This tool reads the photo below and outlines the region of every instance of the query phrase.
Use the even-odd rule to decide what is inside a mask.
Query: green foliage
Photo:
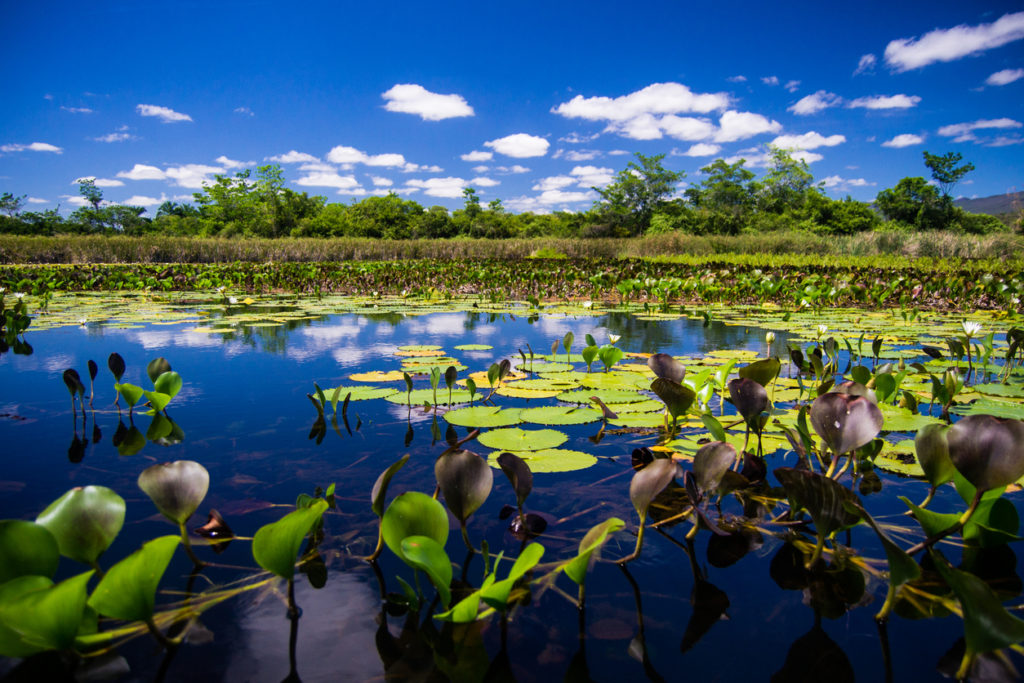
[[[257,563],[266,570],[286,579],[293,579],[297,554],[304,538],[321,518],[328,505],[324,499],[317,499],[308,506],[294,510],[278,521],[261,527],[256,533],[253,539],[253,556]]]
[[[36,523],[47,528],[56,540],[62,555],[86,564],[94,564],[101,553],[107,549],[121,530],[125,516],[125,500],[112,490],[102,486],[87,486],[73,488],[48,506],[36,519]]]
[[[924,164],[929,168],[933,179],[937,184],[944,197],[949,197],[954,186],[968,173],[976,169],[972,163],[967,163],[957,167],[963,156],[958,152],[949,152],[940,156],[923,151]]]
[[[602,217],[618,228],[616,232],[628,235],[642,234],[650,225],[652,215],[675,191],[677,183],[685,177],[685,173],[667,170],[661,163],[665,155],[646,156],[636,152],[634,161],[630,162],[625,169],[618,173],[615,180],[604,188],[592,188],[602,196],[598,207]]]
[[[130,621],[146,621],[153,617],[156,589],[181,539],[176,536],[163,536],[146,542],[141,548],[111,567],[101,580],[89,599],[89,605],[104,616]]]

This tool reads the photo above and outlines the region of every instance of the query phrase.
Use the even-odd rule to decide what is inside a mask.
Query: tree
[[[967,163],[960,166],[956,166],[962,159],[961,153],[949,152],[939,157],[924,150],[923,155],[925,164],[931,172],[932,177],[938,185],[943,196],[949,198],[954,186],[968,173],[976,169],[972,163]]]
[[[20,212],[24,205],[26,197],[25,195],[18,197],[9,192],[4,192],[0,197],[0,211],[13,218]]]
[[[948,226],[950,217],[947,210],[952,208],[951,203],[943,202],[937,190],[922,177],[908,177],[900,180],[895,187],[878,192],[875,203],[877,208],[888,219],[921,229],[940,229]]]
[[[592,187],[602,198],[595,207],[614,223],[620,223],[629,234],[641,234],[649,227],[652,214],[675,193],[677,183],[685,177],[685,173],[667,170],[661,163],[665,155],[646,156],[635,152],[636,161],[631,161],[626,168],[618,173],[615,180],[604,188]]]
[[[806,161],[793,159],[789,150],[769,146],[769,154],[771,158],[767,171],[761,183],[759,203],[764,210],[779,214],[789,211],[802,209],[808,201],[809,196],[817,191],[814,180]]]
[[[83,178],[78,180],[80,195],[88,201],[94,211],[98,211],[103,200],[102,191],[96,186],[95,179],[89,178]]]

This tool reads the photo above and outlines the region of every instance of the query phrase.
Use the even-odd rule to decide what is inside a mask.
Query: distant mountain
[[[963,198],[955,200],[955,205],[969,212],[974,213],[994,215],[1004,214],[1018,211],[1024,207],[1024,191],[1009,193],[981,198]]]

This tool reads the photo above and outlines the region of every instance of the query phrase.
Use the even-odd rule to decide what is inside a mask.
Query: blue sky
[[[0,116],[0,190],[28,196],[30,210],[77,207],[77,178],[94,176],[109,201],[147,206],[150,217],[163,200],[186,201],[216,174],[280,162],[291,187],[342,202],[392,191],[425,205],[461,206],[461,189],[470,184],[486,202],[499,197],[512,211],[584,210],[634,153],[665,154],[665,166],[688,174],[682,185],[700,183],[700,168],[718,158],[743,159],[760,174],[769,143],[795,150],[831,195],[869,200],[904,176],[928,176],[921,153],[957,151],[978,167],[955,192],[962,196],[986,196],[1024,188],[1024,3],[1018,2],[691,2],[395,2],[391,3],[139,2],[8,3],[0,49],[7,74]]]

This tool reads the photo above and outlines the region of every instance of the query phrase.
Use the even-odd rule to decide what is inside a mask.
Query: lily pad
[[[522,420],[531,423],[549,425],[563,425],[584,424],[600,420],[602,416],[601,411],[591,408],[578,408],[570,406],[561,406],[557,405],[523,409],[520,413]]]
[[[325,395],[332,396],[337,389],[339,400],[343,400],[347,395],[351,394],[349,401],[369,400],[388,397],[398,392],[398,389],[383,387],[354,385],[354,386],[339,385],[338,387],[325,390]]]
[[[453,347],[457,350],[464,351],[481,351],[490,350],[494,348],[492,345],[484,344],[464,344]]]
[[[407,396],[412,406],[422,406],[425,402],[433,405],[435,393],[431,388],[415,389],[409,394],[399,391],[384,397],[387,402],[403,405],[407,404]],[[454,389],[451,395],[450,403],[455,404],[470,403],[471,397],[469,390]],[[447,389],[439,388],[436,393],[437,403],[446,406],[449,402],[449,395]]]
[[[448,423],[458,426],[473,428],[486,427],[504,427],[518,424],[522,421],[520,409],[514,408],[503,409],[497,406],[479,405],[474,405],[447,411],[443,416]]]
[[[591,454],[579,451],[554,448],[532,451],[518,451],[517,455],[526,462],[533,474],[567,472],[589,468],[597,463],[597,458]],[[494,451],[488,457],[489,464],[495,468],[500,468],[497,460],[502,451]]]
[[[908,409],[886,405],[882,405],[881,409],[884,420],[882,431],[889,432],[914,432],[929,424],[945,424],[938,418],[927,415],[917,414],[912,414]]]
[[[478,436],[478,441],[483,445],[494,449],[515,451],[520,457],[524,457],[520,451],[535,451],[555,448],[568,441],[568,435],[560,431],[548,429],[536,430],[525,430],[517,428],[506,428],[488,431]]]
[[[390,371],[372,371],[360,373],[356,373],[349,375],[349,379],[353,381],[366,382],[377,382],[400,381],[404,378],[402,370],[394,370]]]
[[[592,403],[591,398],[595,396],[610,406],[614,404],[639,403],[643,401],[652,400],[651,397],[636,390],[626,389],[582,389],[558,394],[556,398],[560,401],[567,403],[574,403],[588,405]],[[665,407],[659,401],[659,409]]]

